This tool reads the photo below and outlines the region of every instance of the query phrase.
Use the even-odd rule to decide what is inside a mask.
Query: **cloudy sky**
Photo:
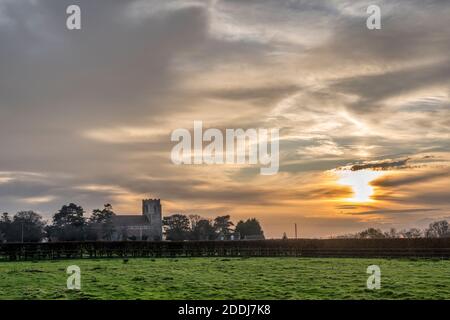
[[[32,208],[48,218],[65,203],[76,202],[89,211],[109,201],[118,213],[140,213],[141,198],[162,198],[164,214],[177,213],[198,214],[208,217],[230,213],[235,220],[250,217],[260,218],[267,237],[293,236],[293,223],[298,223],[300,236],[323,237],[357,231],[367,227],[398,228],[427,225],[430,221],[450,217],[450,29],[448,25],[450,3],[445,0],[334,1],[318,0],[230,0],[226,1],[100,0],[0,0],[0,211],[14,212]],[[263,176],[256,165],[174,165],[170,159],[172,131],[178,128],[192,129],[194,120],[201,120],[207,128],[280,128],[280,169],[277,175]],[[82,30],[66,30],[66,7],[75,3],[81,7]],[[367,7],[372,4],[380,6],[382,14],[382,30],[366,29]]]

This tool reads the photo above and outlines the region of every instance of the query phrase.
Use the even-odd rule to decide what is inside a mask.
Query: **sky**
[[[382,229],[424,227],[434,220],[450,219],[450,31],[448,25],[450,3],[445,0],[334,1],[318,0],[176,1],[164,0],[96,0],[0,0],[0,211],[36,210],[48,219],[64,204],[73,202],[83,206],[87,212],[111,202],[116,213],[136,214],[141,212],[141,198],[162,198],[163,216],[175,213],[198,214],[207,218],[230,213],[233,221],[255,217],[260,220],[267,238],[293,237],[296,222],[299,237],[328,237],[359,231],[371,226]],[[175,165],[171,160],[171,132],[179,128],[193,129],[193,121],[202,121],[205,128],[279,128],[280,168],[276,175],[261,175],[259,165]],[[66,9],[71,3],[81,7],[81,30],[68,30]],[[366,27],[367,7],[374,4],[381,8],[381,30],[370,30]]]

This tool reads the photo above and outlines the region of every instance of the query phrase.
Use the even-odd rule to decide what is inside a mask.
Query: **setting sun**
[[[349,186],[352,188],[353,193],[353,197],[346,199],[347,201],[352,202],[368,202],[373,201],[371,197],[374,193],[374,188],[370,184],[370,182],[384,174],[381,171],[365,170],[354,171],[350,170],[343,170],[341,171],[337,171],[339,178],[338,183],[342,185]]]

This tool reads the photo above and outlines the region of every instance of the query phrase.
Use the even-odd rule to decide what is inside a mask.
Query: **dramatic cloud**
[[[450,8],[448,1],[433,0],[355,1],[307,0],[192,0],[186,1],[166,0],[76,0],[82,11],[82,30],[69,32],[66,27],[66,9],[74,0],[0,0],[0,210],[13,212],[23,209],[35,209],[48,217],[66,202],[78,202],[89,211],[110,201],[118,212],[139,213],[141,198],[158,197],[163,199],[164,215],[174,212],[199,213],[208,217],[229,212],[235,219],[253,216],[261,219],[267,236],[278,237],[292,229],[293,223],[299,222],[304,236],[324,236],[355,231],[368,226],[388,227],[414,223],[444,216],[449,212],[450,108],[450,29],[448,23]],[[205,128],[280,128],[280,172],[274,176],[260,177],[258,165],[175,166],[170,159],[170,133],[177,128],[192,129],[194,120],[203,120]],[[373,3],[382,8],[382,30],[366,29],[367,7]],[[348,200],[364,190],[370,202],[356,203]],[[336,168],[353,173],[343,186]],[[364,176],[365,171],[377,171],[376,176]]]

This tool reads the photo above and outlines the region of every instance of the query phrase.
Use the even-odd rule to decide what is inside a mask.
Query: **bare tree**
[[[195,229],[199,221],[203,219],[202,217],[196,214],[191,214],[193,215],[189,215],[190,225],[191,223],[191,229]]]
[[[449,225],[447,221],[443,220],[439,221],[437,221],[430,224],[428,229],[425,230],[425,236],[429,238],[439,238],[446,237],[450,236],[449,229]]]
[[[384,233],[385,238],[399,238],[400,236],[401,235],[397,232],[395,228],[391,228],[389,231],[385,232]]]
[[[369,228],[359,233],[359,238],[366,239],[376,239],[385,238],[385,236],[381,230],[379,229],[371,228]]]
[[[400,233],[403,238],[409,238],[407,239],[417,238],[421,238],[422,236],[422,232],[420,229],[416,228],[412,228],[408,230],[402,230]]]

